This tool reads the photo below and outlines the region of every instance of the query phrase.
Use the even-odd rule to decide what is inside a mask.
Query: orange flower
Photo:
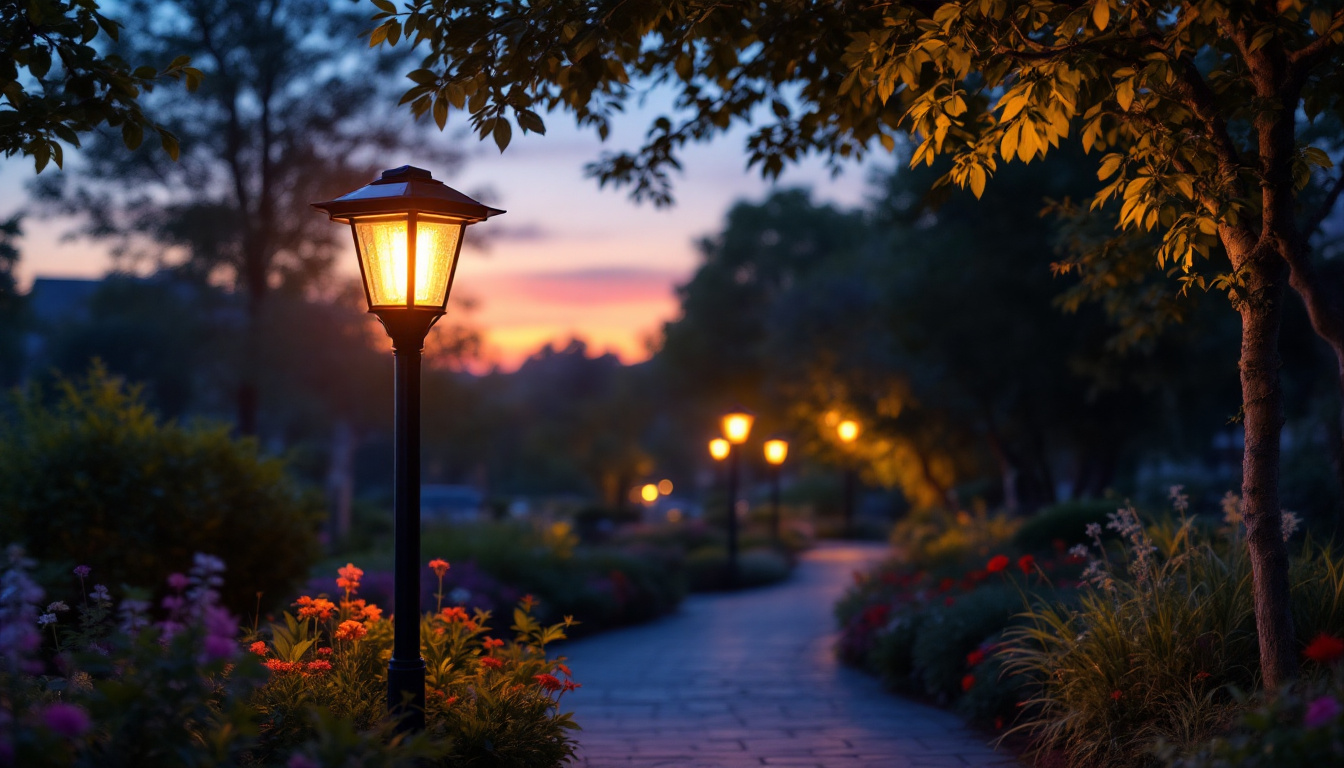
[[[440,615],[445,621],[466,623],[470,621],[470,618],[464,609],[458,605],[441,609]]]
[[[437,558],[429,561],[428,566],[436,575],[441,580],[450,568],[450,565],[447,561]]]
[[[562,663],[558,663],[555,668],[557,670],[563,673],[567,677],[573,677],[570,668],[566,665]]]
[[[1322,632],[1304,649],[1304,655],[1309,659],[1321,664],[1327,664],[1344,657],[1344,640]]]
[[[533,679],[537,680],[538,686],[548,692],[554,692],[560,690],[564,687],[560,681],[552,675],[543,673],[543,674],[534,675]]]
[[[354,593],[359,587],[364,571],[350,563],[338,570],[339,577],[336,581],[338,588]]]
[[[505,643],[503,640],[488,637],[484,637],[482,643],[488,654],[493,648],[503,647]]]
[[[250,652],[263,657],[267,654],[268,650],[266,644],[262,641],[256,641],[249,646]]]
[[[337,640],[347,640],[356,641],[361,639],[367,635],[367,630],[364,625],[357,621],[351,620],[347,620],[342,622],[336,630],[334,635]]]
[[[976,681],[974,674],[966,674],[961,681],[961,687],[964,692],[969,691],[974,685]]]
[[[520,600],[520,604],[524,605],[524,610],[530,612],[540,602],[532,594],[525,594]]]
[[[302,596],[292,605],[299,607],[298,614],[300,618],[315,618],[324,621],[330,619],[336,609],[336,605],[325,598],[314,598],[307,596]]]
[[[502,669],[504,665],[503,661],[497,658],[490,656],[486,656],[479,659],[481,666],[493,669]]]
[[[986,569],[989,573],[997,573],[1006,569],[1010,562],[1009,558],[1005,555],[999,554],[990,559],[987,564]]]
[[[363,609],[363,620],[366,622],[374,622],[379,621],[382,617],[382,609],[378,606],[374,604],[368,604]]]

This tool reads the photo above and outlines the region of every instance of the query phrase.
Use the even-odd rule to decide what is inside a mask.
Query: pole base
[[[426,664],[422,657],[414,660],[390,659],[388,671],[388,709],[392,717],[397,720],[397,732],[419,732],[425,729],[425,695]]]

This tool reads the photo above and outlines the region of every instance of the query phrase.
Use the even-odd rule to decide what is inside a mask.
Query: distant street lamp
[[[771,504],[772,514],[771,523],[773,540],[778,544],[781,540],[780,487],[781,466],[787,457],[788,449],[788,442],[780,437],[765,441],[764,448],[765,459],[771,468]]]
[[[726,439],[720,438],[715,438],[709,441],[709,451],[713,459],[717,461],[721,461],[727,458],[731,449],[731,445]]]
[[[844,478],[843,519],[843,532],[846,537],[853,537],[853,524],[857,480],[857,476],[852,455],[850,451],[852,445],[858,438],[860,431],[860,426],[856,421],[849,419],[840,421],[836,428],[838,437],[845,447],[847,452],[845,460]]]
[[[394,431],[394,641],[388,676],[388,707],[404,732],[425,729],[425,663],[420,654],[420,376],[423,342],[430,328],[444,315],[466,226],[501,213],[433,179],[429,171],[409,166],[384,171],[378,180],[333,200],[312,205],[335,221],[351,225],[369,311],[379,319],[392,341],[395,360]]]
[[[730,450],[729,457],[727,499],[727,509],[728,589],[736,588],[738,581],[738,542],[737,495],[741,469],[741,450]],[[739,446],[745,443],[749,436],[754,419],[754,415],[739,406],[724,414],[721,420],[721,427],[725,440],[734,446]]]

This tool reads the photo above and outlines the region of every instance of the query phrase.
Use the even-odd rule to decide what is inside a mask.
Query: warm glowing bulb
[[[722,420],[722,429],[724,437],[733,444],[741,444],[745,442],[749,435],[753,421],[753,416],[747,412],[735,411],[724,416]]]
[[[709,443],[709,451],[712,457],[716,460],[723,460],[729,455],[730,449],[730,443],[726,440],[722,438],[714,438]]]
[[[640,494],[643,501],[647,503],[651,503],[657,500],[659,496],[659,491],[657,486],[653,484],[645,484],[641,489]]]
[[[408,243],[409,219],[403,215],[356,219],[355,229],[372,307],[406,306],[410,272]],[[420,214],[416,217],[414,306],[441,307],[446,300],[449,281],[457,254],[462,225],[460,221]]]
[[[673,483],[668,479],[662,479],[657,485],[658,492],[663,495],[670,495],[673,490]]]
[[[774,439],[766,441],[764,445],[764,451],[767,462],[773,465],[780,465],[785,461],[788,450],[788,443],[781,439]]]
[[[859,423],[848,419],[840,422],[837,426],[837,434],[840,440],[845,443],[851,443],[856,440],[860,431]]]

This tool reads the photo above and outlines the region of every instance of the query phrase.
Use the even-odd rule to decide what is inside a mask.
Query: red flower
[[[1327,664],[1335,661],[1344,656],[1344,640],[1322,632],[1305,648],[1304,655],[1309,659],[1318,663]]]
[[[965,692],[969,691],[974,685],[976,681],[974,674],[966,674],[961,681],[961,687],[964,693]]]
[[[1018,568],[1025,574],[1029,575],[1031,572],[1035,563],[1035,559],[1030,553],[1019,558],[1017,562]]]
[[[482,642],[483,646],[486,650],[488,654],[494,648],[504,647],[505,642],[502,640],[488,637],[484,637]]]
[[[323,660],[315,660],[307,663],[307,671],[310,673],[316,673],[318,674],[331,671],[332,665],[329,661]]]
[[[1000,554],[990,559],[987,564],[986,569],[989,573],[997,573],[1003,571],[1009,566],[1010,560],[1006,555]]]
[[[266,644],[262,641],[256,641],[249,646],[249,650],[256,655],[264,657],[268,651]]]
[[[1123,696],[1123,692],[1119,689],[1111,691],[1110,697],[1115,701],[1119,701]]]
[[[338,570],[339,577],[336,581],[338,588],[348,591],[352,593],[358,590],[364,571],[350,563]]]
[[[569,667],[562,663],[558,663],[555,668],[557,670],[561,672],[568,677],[572,677],[572,673]]]
[[[356,641],[361,639],[367,635],[367,630],[364,625],[357,621],[351,620],[347,620],[342,622],[336,630],[334,634],[335,639],[340,640],[349,640]]]
[[[1004,725],[1003,717],[996,717],[994,721],[994,726],[995,730],[1002,730]]]
[[[489,656],[479,658],[481,666],[493,669],[502,669],[505,663],[500,659]]]
[[[450,622],[459,621],[465,623],[469,621],[469,617],[465,610],[459,606],[452,606],[441,610],[440,615],[446,621]]]
[[[977,648],[967,655],[966,662],[968,667],[973,667],[978,665],[984,661],[986,654],[982,649]]]
[[[442,579],[451,566],[447,561],[437,558],[429,561],[428,566],[435,574],[440,579]]]
[[[295,670],[295,664],[278,659],[269,659],[264,662],[264,666],[273,673],[287,673]]]
[[[548,692],[554,692],[560,690],[565,686],[555,677],[549,674],[544,673],[532,676],[537,681],[537,685]]]
[[[938,588],[939,592],[946,592],[952,589],[955,584],[955,580],[949,577],[946,577],[940,580]]]
[[[1201,671],[1195,676],[1195,680],[1198,681],[1206,679],[1212,676],[1206,671]]]
[[[330,647],[322,647],[318,648],[316,652],[321,656],[329,656],[333,653],[333,649]]]

